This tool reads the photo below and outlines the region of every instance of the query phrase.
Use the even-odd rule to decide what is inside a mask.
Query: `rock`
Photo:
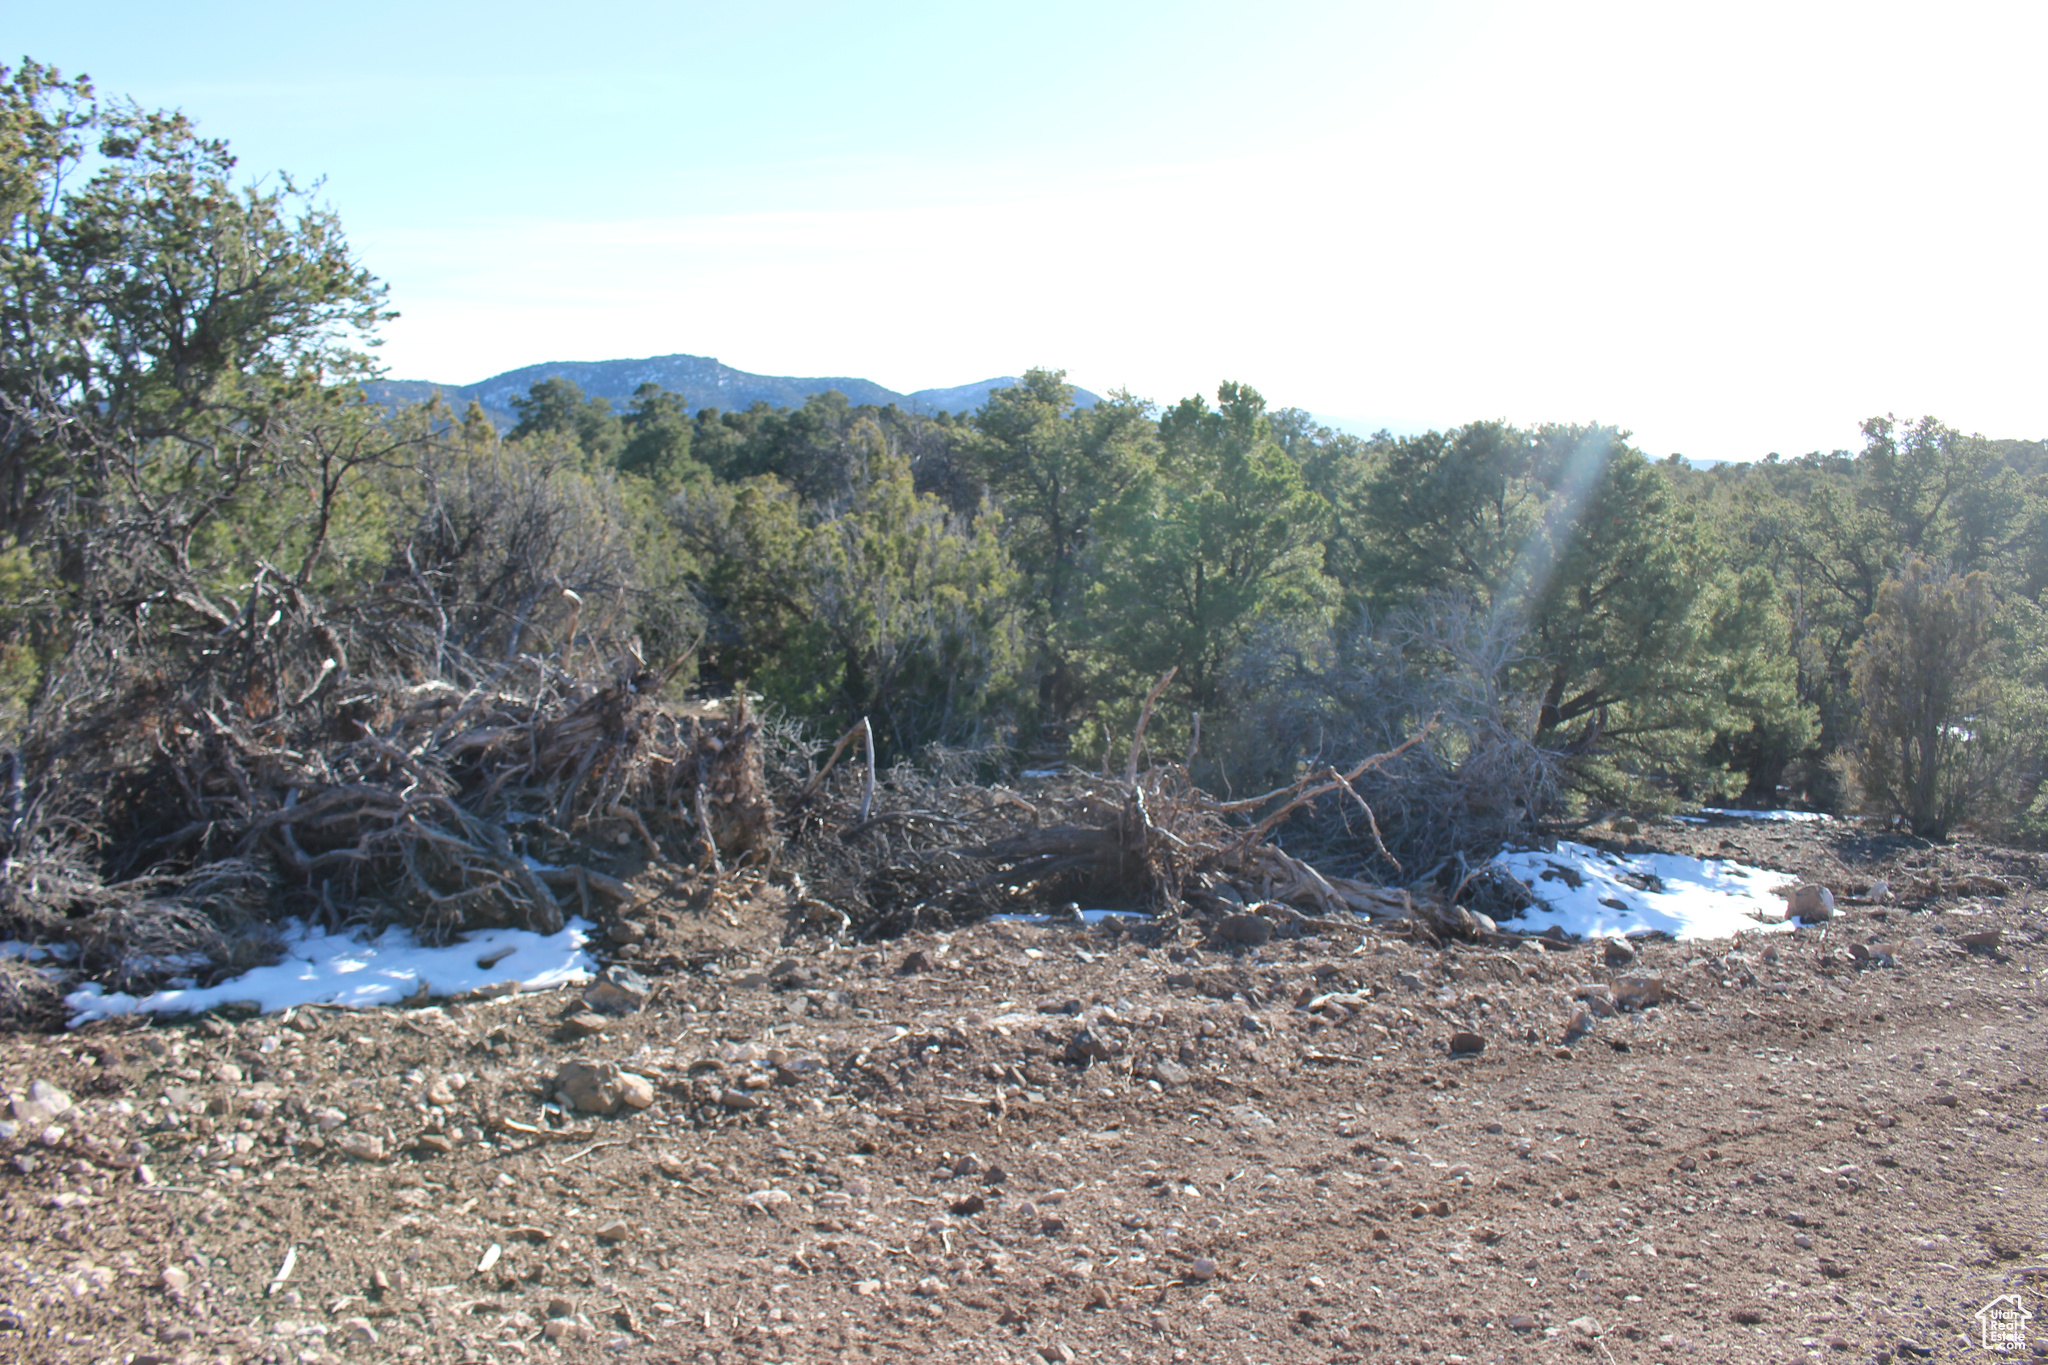
[[[611,1062],[588,1062],[579,1060],[566,1063],[557,1073],[553,1086],[554,1092],[570,1108],[589,1113],[608,1114],[615,1112],[624,1100],[626,1087],[623,1083],[624,1073]]]
[[[1961,936],[1961,942],[1968,949],[1981,949],[1994,950],[1999,947],[2001,939],[2001,930],[1995,928],[1987,930],[1967,933]]]
[[[1867,895],[1869,902],[1876,905],[1886,904],[1890,897],[1890,889],[1887,879],[1880,878],[1872,884]]]
[[[376,1345],[379,1340],[379,1334],[366,1317],[355,1316],[341,1319],[340,1324],[348,1340],[353,1343],[365,1345]]]
[[[951,1215],[962,1217],[970,1216],[982,1212],[986,1206],[986,1201],[982,1195],[971,1194],[954,1201],[950,1206]]]
[[[1219,945],[1232,946],[1259,947],[1269,942],[1273,935],[1273,924],[1268,920],[1256,914],[1233,914],[1225,917],[1217,923],[1212,933],[1212,941]]]
[[[726,1088],[720,1092],[719,1101],[727,1108],[743,1111],[757,1108],[760,1102],[756,1096],[744,1089]]]
[[[1794,1244],[1801,1249],[1811,1249],[1814,1245],[1812,1237],[1802,1232],[1794,1235],[1793,1240]]]
[[[630,1223],[622,1219],[614,1219],[598,1227],[593,1234],[597,1240],[608,1242],[621,1242],[631,1236],[632,1228]]]
[[[1640,1010],[1661,1004],[1665,998],[1665,988],[1661,975],[1623,977],[1612,985],[1612,994],[1616,1005],[1623,1009]]]
[[[414,1145],[416,1150],[427,1153],[444,1155],[454,1151],[454,1143],[444,1135],[435,1133],[422,1133],[415,1138]]]
[[[1565,1030],[1563,1041],[1566,1046],[1576,1042],[1592,1030],[1593,1022],[1587,1011],[1582,1008],[1574,1013]]]
[[[10,1115],[23,1129],[33,1131],[42,1129],[73,1108],[73,1101],[66,1093],[47,1081],[39,1079],[31,1083],[26,1097],[15,1097],[10,1104]]]
[[[1835,912],[1835,902],[1833,894],[1826,885],[1808,883],[1798,886],[1791,893],[1788,905],[1788,914],[1810,924],[1831,919]]]
[[[1411,972],[1396,973],[1395,979],[1396,983],[1412,991],[1422,991],[1427,989],[1427,985],[1419,975]]]
[[[1640,833],[1640,823],[1633,818],[1625,816],[1616,816],[1611,823],[1611,827],[1616,833],[1624,835],[1635,835]]]
[[[1536,1318],[1526,1313],[1511,1315],[1506,1321],[1506,1326],[1511,1330],[1517,1332],[1527,1332],[1535,1330],[1538,1324]]]
[[[1069,1041],[1065,1053],[1067,1060],[1077,1064],[1083,1064],[1109,1060],[1113,1053],[1108,1044],[1097,1034],[1084,1028]]]
[[[605,968],[598,978],[584,993],[584,1000],[597,1011],[614,1014],[631,1013],[643,1008],[651,994],[651,989],[645,979],[628,967],[616,964]]]
[[[1191,1261],[1181,1275],[1184,1280],[1200,1283],[1204,1283],[1214,1279],[1218,1271],[1217,1263],[1211,1258],[1206,1256],[1198,1256]]]
[[[383,1139],[375,1134],[352,1130],[338,1135],[334,1140],[336,1147],[346,1154],[359,1160],[381,1162],[387,1158]]]
[[[1567,1325],[1572,1331],[1589,1338],[1599,1337],[1601,1333],[1600,1325],[1597,1320],[1590,1316],[1582,1316],[1570,1320]]]
[[[1476,1055],[1484,1051],[1487,1044],[1483,1036],[1467,1031],[1460,1031],[1451,1035],[1449,1042],[1449,1049],[1452,1055],[1457,1056]]]
[[[1167,1058],[1154,1063],[1153,1076],[1161,1085],[1170,1088],[1185,1086],[1192,1081],[1192,1073],[1184,1066]]]
[[[1635,962],[1637,955],[1636,951],[1620,939],[1608,939],[1603,947],[1603,960],[1608,967],[1615,968],[1627,966]]]
[[[1738,1308],[1731,1311],[1730,1315],[1731,1321],[1739,1325],[1754,1326],[1763,1322],[1764,1316],[1760,1310],[1753,1308]]]
[[[580,1011],[562,1020],[556,1036],[565,1041],[576,1041],[602,1033],[608,1026],[609,1021],[603,1016],[591,1011]]]
[[[628,1109],[643,1110],[653,1105],[656,1097],[654,1087],[649,1080],[633,1073],[621,1071],[618,1078],[620,1100]]]
[[[428,1105],[446,1109],[453,1107],[457,1103],[456,1091],[446,1079],[438,1077],[428,1083],[423,1097]]]
[[[914,950],[903,958],[897,969],[897,975],[910,975],[928,972],[933,968],[928,955],[921,950]]]
[[[182,1296],[189,1290],[191,1281],[190,1273],[181,1267],[169,1266],[162,1271],[159,1282],[164,1291],[173,1296]]]

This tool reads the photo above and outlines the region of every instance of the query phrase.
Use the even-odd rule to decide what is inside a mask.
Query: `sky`
[[[398,311],[379,353],[392,376],[462,384],[530,363],[690,352],[763,374],[862,376],[903,391],[1056,367],[1081,386],[1168,402],[1239,379],[1279,405],[1406,431],[1486,418],[1613,423],[1654,456],[1736,459],[1858,446],[1862,418],[1929,414],[1988,436],[2048,437],[2048,260],[2039,244],[2048,201],[2048,126],[2036,99],[2048,6],[2025,4],[1376,3],[848,3],[472,4],[0,3],[9,47],[149,106],[177,107],[233,146],[248,172],[313,178]]]

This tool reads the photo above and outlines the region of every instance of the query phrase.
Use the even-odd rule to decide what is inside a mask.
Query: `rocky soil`
[[[650,996],[537,994],[357,1014],[321,1008],[1,1040],[0,1357],[25,1361],[895,1361],[1638,1361],[1979,1359],[1977,1309],[2008,1293],[2048,1320],[2043,863],[2034,855],[1964,843],[1935,848],[1850,826],[1656,825],[1632,845],[1734,856],[1828,880],[1842,904],[1829,926],[1715,942],[1428,947],[1371,926],[1235,948],[1205,945],[1194,929],[999,923],[868,946],[784,945],[785,910],[768,894],[737,915],[667,913],[627,937]],[[1893,900],[1858,902],[1881,876]]]

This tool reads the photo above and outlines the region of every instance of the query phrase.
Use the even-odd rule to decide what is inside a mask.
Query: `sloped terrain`
[[[99,1025],[0,1044],[0,1084],[19,1101],[0,1155],[0,1353],[33,1361],[762,1360],[1635,1361],[1976,1358],[1977,1308],[2007,1292],[2039,1311],[2047,1258],[2041,862],[2030,853],[1875,839],[1859,827],[1657,826],[1637,840],[1830,876],[1844,907],[1829,926],[1711,942],[1645,942],[1630,961],[1598,944],[1423,947],[1385,923],[1226,949],[1176,927],[999,923],[863,946],[783,946],[790,908],[772,887],[737,906],[666,910],[628,935],[652,994],[641,1009],[601,1016],[563,992],[367,1012]],[[651,1104],[600,1116],[554,1102],[565,1064],[608,1063],[650,1082]],[[1889,906],[1850,903],[1880,875],[1898,892]]]

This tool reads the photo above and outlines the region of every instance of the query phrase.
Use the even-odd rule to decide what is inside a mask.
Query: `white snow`
[[[445,996],[508,982],[527,992],[589,981],[599,965],[584,948],[595,928],[579,917],[553,936],[506,928],[480,931],[453,945],[427,948],[408,929],[393,927],[372,938],[319,931],[299,920],[284,925],[285,955],[277,962],[204,989],[166,988],[145,997],[107,992],[98,983],[87,983],[65,997],[73,1027],[97,1018],[130,1013],[183,1014],[246,1002],[265,1014],[312,1002],[358,1007],[391,1004],[416,995],[424,982],[432,994]]]
[[[1734,819],[1779,822],[1812,823],[1824,823],[1834,818],[1826,814],[1816,812],[1783,810],[1759,811],[1717,808],[1702,808],[1702,815]]]
[[[75,944],[61,943],[52,945],[13,940],[0,940],[0,958],[13,958],[28,962],[36,962],[49,959],[59,962],[70,962],[78,956],[78,948]]]
[[[1075,916],[1043,914],[998,913],[988,916],[988,921],[995,922],[1046,925],[1075,922]],[[1110,918],[1148,919],[1147,913],[1136,911],[1100,909],[1082,909],[1077,912],[1079,922],[1089,925],[1096,925]]]
[[[1539,933],[1554,925],[1579,938],[1616,937],[1662,932],[1677,939],[1724,938],[1743,932],[1790,928],[1788,924],[1764,924],[1757,915],[1783,916],[1787,901],[1777,890],[1798,884],[1797,877],[1727,861],[1668,854],[1621,855],[1562,840],[1554,852],[1505,849],[1494,861],[1527,884],[1540,902],[1507,925],[1518,931]],[[1575,873],[1581,884],[1574,888],[1563,872]],[[1660,889],[1645,889],[1623,877]]]

